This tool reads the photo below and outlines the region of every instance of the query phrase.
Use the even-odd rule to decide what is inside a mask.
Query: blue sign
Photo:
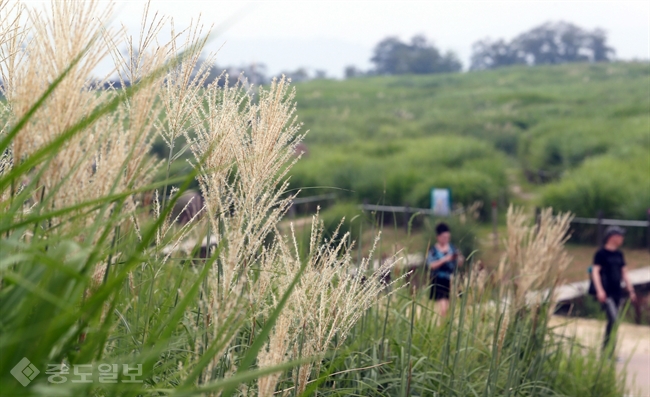
[[[431,208],[434,215],[439,216],[447,216],[451,215],[452,202],[451,201],[451,190],[447,188],[433,188],[431,191]]]

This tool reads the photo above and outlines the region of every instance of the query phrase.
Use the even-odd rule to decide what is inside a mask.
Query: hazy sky
[[[397,35],[405,41],[415,34],[422,33],[444,50],[450,49],[456,52],[467,68],[473,42],[485,37],[510,39],[522,32],[550,20],[562,20],[572,22],[587,29],[602,28],[608,32],[609,43],[617,50],[617,57],[621,59],[650,59],[650,1],[430,1],[268,1],[246,2],[242,1],[152,0],[151,9],[173,16],[178,27],[187,25],[191,19],[201,14],[204,23],[218,25],[244,9],[234,25],[211,42],[208,49],[215,50],[221,47],[216,62],[221,65],[237,65],[259,62],[265,63],[270,73],[295,69],[302,66],[312,70],[323,69],[333,76],[341,76],[345,66],[353,64],[365,69],[371,66],[369,62],[375,44],[388,35]],[[117,1],[117,18],[136,34],[145,1]]]

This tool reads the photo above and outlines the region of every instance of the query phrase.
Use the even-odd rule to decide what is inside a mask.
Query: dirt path
[[[507,177],[509,185],[509,189],[512,194],[520,199],[524,201],[528,201],[529,202],[534,200],[537,196],[536,194],[529,192],[525,191],[519,183],[517,174],[519,170],[510,169],[507,173]]]
[[[620,325],[617,346],[617,355],[622,359],[618,366],[620,371],[627,370],[627,396],[634,397],[650,397],[650,327],[625,323]],[[554,316],[550,325],[558,327],[556,332],[569,336],[575,336],[584,345],[597,348],[601,343],[605,326],[603,321],[590,319],[570,318],[558,316]]]

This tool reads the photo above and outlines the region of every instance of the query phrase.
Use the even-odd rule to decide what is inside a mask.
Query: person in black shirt
[[[608,347],[612,330],[618,317],[619,309],[623,295],[623,291],[621,285],[621,281],[624,281],[632,302],[636,302],[636,297],[633,286],[628,277],[627,271],[623,254],[619,249],[623,245],[625,230],[616,226],[611,226],[606,229],[605,234],[603,247],[597,251],[594,257],[592,269],[592,279],[595,290],[596,298],[601,305],[606,314],[608,322],[606,327],[603,346],[603,350]],[[611,351],[613,353],[615,342],[614,340]]]

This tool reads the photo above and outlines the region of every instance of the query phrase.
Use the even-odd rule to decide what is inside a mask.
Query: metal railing
[[[387,212],[402,213],[407,213],[411,214],[420,213],[427,215],[432,215],[433,213],[432,209],[417,208],[405,206],[387,206],[379,205],[363,204],[358,207],[365,211]]]
[[[610,226],[610,225],[632,227],[647,227],[650,225],[650,221],[634,220],[605,219],[591,218],[579,218],[575,217],[577,218],[573,218],[572,223],[592,224],[596,225],[600,224]]]
[[[328,194],[314,196],[296,198],[292,200],[292,204],[295,205],[304,204],[308,203],[328,200],[332,200],[336,198],[336,195],[332,193]]]
[[[614,226],[631,227],[648,228],[648,247],[650,250],[650,210],[648,210],[648,220],[639,220],[607,219],[603,218],[600,211],[597,217],[593,218],[576,217],[572,219],[571,223],[576,224],[580,224],[593,225],[597,226],[597,243],[601,242],[605,226]],[[362,204],[357,207],[364,211],[394,213],[404,213],[407,220],[414,215],[434,215],[433,210],[428,208],[421,208],[406,206],[398,206],[367,204]],[[336,200],[336,194],[326,194],[310,197],[298,198],[293,201],[294,204],[302,204],[327,200]],[[492,220],[494,224],[494,231],[495,249],[498,240],[496,223],[497,221],[496,204],[492,202]],[[539,216],[541,209],[536,208],[536,216]]]

